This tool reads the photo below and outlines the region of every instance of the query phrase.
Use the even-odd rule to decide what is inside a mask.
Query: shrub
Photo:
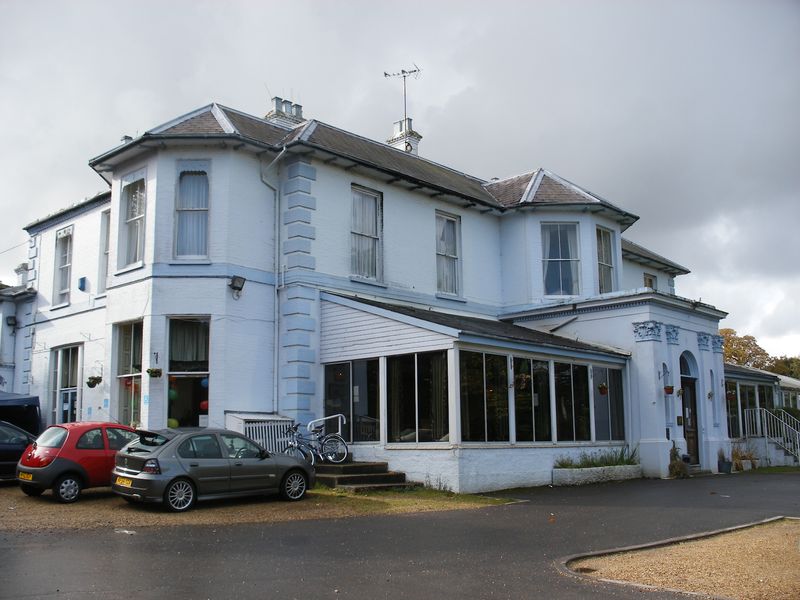
[[[683,461],[680,452],[673,440],[670,452],[670,460],[668,468],[668,473],[670,477],[678,478],[681,479],[690,477],[688,464]]]
[[[585,468],[615,466],[630,465],[635,465],[639,464],[637,449],[630,450],[629,446],[625,446],[618,449],[613,448],[606,451],[600,451],[592,454],[585,452],[581,453],[577,461],[573,458],[568,456],[563,456],[557,457],[554,463],[554,468]]]

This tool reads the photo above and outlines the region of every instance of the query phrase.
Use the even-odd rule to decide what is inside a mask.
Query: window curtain
[[[209,329],[209,323],[205,321],[192,321],[176,319],[171,319],[170,324],[170,372],[199,372],[208,371]]]
[[[565,295],[573,295],[577,293],[578,289],[578,278],[579,272],[577,260],[579,256],[577,241],[577,229],[575,225],[559,225],[559,232],[561,256],[561,293]]]
[[[353,189],[352,198],[352,226],[351,243],[352,271],[354,275],[376,279],[378,275],[377,271],[379,243],[378,210],[378,198]]]
[[[208,178],[206,172],[184,172],[180,174],[179,191],[177,205],[177,237],[176,252],[177,256],[207,256],[208,190]]]
[[[453,294],[458,294],[457,267],[458,258],[457,241],[457,224],[455,220],[440,216],[436,217],[437,268],[437,289],[441,292]]]

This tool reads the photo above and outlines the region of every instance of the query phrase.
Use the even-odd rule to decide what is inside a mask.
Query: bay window
[[[208,205],[209,187],[207,169],[201,169],[202,165],[187,164],[184,166],[197,170],[184,170],[180,172],[176,205],[176,231],[175,254],[176,258],[206,258],[208,251]]]
[[[499,441],[509,441],[508,380],[507,356],[461,350],[459,354],[462,430],[462,440],[490,442]]]
[[[580,259],[577,224],[573,223],[552,223],[542,225],[544,291],[545,295],[575,295],[579,294]]]
[[[599,283],[599,293],[601,294],[613,291],[614,287],[613,258],[613,239],[612,232],[598,227],[596,231],[597,254]]]
[[[515,420],[517,441],[552,441],[549,378],[549,362],[540,360],[533,360],[526,358],[514,357]]]
[[[183,318],[169,318],[169,358],[168,421],[172,427],[203,426],[208,426],[209,362],[209,320],[205,318]]]
[[[120,237],[120,267],[135,265],[143,261],[146,199],[145,170],[140,170],[125,177],[122,181],[122,195],[121,209],[124,221]]]
[[[589,397],[589,377],[588,366],[555,362],[554,367],[555,386],[556,394],[555,403],[557,431],[557,441],[591,441],[591,431]]]

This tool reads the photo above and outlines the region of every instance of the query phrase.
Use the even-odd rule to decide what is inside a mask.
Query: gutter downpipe
[[[281,197],[279,180],[277,187],[272,185],[267,178],[267,173],[283,156],[288,151],[285,145],[278,155],[265,167],[261,161],[260,175],[262,183],[272,190],[274,198],[274,245],[273,270],[275,279],[274,286],[275,292],[274,296],[273,317],[273,380],[272,413],[278,415],[279,407],[278,390],[279,350],[279,311],[280,267],[280,215]],[[279,175],[279,166],[275,176]]]

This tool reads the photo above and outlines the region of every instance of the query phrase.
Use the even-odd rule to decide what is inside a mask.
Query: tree
[[[735,330],[729,328],[725,328],[718,331],[723,338],[723,353],[725,362],[743,366],[761,369],[769,369],[772,363],[772,358],[767,351],[760,347],[754,337],[750,335],[739,336]]]
[[[774,373],[800,379],[800,357],[789,357],[784,355],[773,359],[769,370]]]

